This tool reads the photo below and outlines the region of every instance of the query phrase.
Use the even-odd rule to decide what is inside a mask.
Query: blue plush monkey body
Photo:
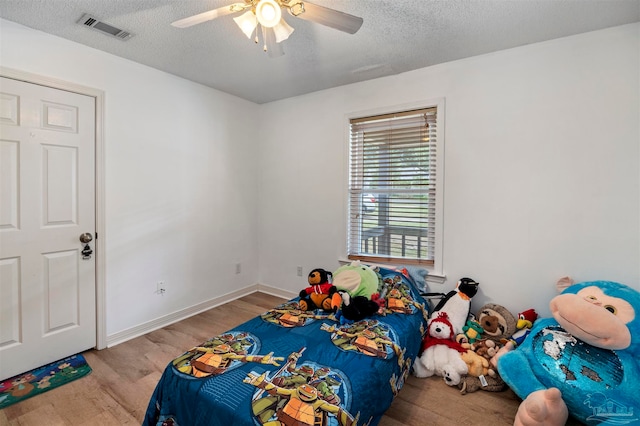
[[[501,376],[520,398],[525,399],[534,392],[555,387],[561,391],[563,400],[570,414],[586,424],[640,424],[640,315],[640,293],[624,285],[603,281],[571,285],[550,303],[553,317],[536,321],[528,337],[516,350],[506,353],[499,359],[498,368]]]
[[[622,412],[631,413],[626,419],[636,421],[640,420],[640,407],[638,407],[638,393],[640,376],[637,361],[632,354],[594,347],[570,335],[553,319],[537,320],[528,338],[518,350],[505,354],[500,360],[498,366],[502,378],[514,391],[520,397],[524,399],[532,392],[553,387],[560,389],[570,413],[583,422],[607,419],[600,410],[602,403],[616,403],[619,407],[618,417]],[[635,374],[625,374],[625,365],[630,372],[635,371]]]

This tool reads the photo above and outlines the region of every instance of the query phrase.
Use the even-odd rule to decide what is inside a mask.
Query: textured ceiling
[[[186,29],[173,28],[170,22],[228,4],[235,0],[0,0],[0,17],[162,70],[258,103],[263,103],[337,86],[399,73],[458,59],[604,28],[640,21],[640,0],[312,0],[317,4],[364,18],[362,28],[353,35],[285,14],[285,19],[296,30],[282,45],[286,55],[272,59],[243,35],[229,15]],[[122,41],[76,23],[85,12],[107,23],[135,34],[129,41]]]

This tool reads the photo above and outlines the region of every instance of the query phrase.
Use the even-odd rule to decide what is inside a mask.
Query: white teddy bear
[[[414,364],[414,375],[420,378],[429,377],[435,374],[444,378],[445,383],[451,386],[457,385],[460,381],[462,376],[468,374],[468,366],[461,357],[460,354],[466,351],[460,344],[453,339],[454,335],[454,331],[446,312],[440,312],[437,317],[429,320],[428,329],[422,344],[422,354],[416,360]]]

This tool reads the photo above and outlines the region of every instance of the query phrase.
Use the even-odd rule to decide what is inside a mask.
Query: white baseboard
[[[298,296],[298,294],[290,291],[277,288],[263,284],[257,283],[257,291],[275,296],[284,298],[288,300]]]
[[[139,325],[107,336],[107,347],[112,347],[116,345],[172,324],[215,307],[232,301],[255,292],[259,291],[281,297],[289,298],[286,291],[263,285],[255,284],[220,296],[158,318]]]

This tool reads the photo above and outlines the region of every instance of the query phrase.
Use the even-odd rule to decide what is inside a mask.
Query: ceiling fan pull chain
[[[262,27],[259,23],[258,23],[255,29],[255,36],[254,40],[255,44],[258,44],[259,42],[259,32]]]
[[[266,31],[267,29],[262,25],[260,25],[262,32],[263,48],[264,52],[267,52],[267,38]]]

